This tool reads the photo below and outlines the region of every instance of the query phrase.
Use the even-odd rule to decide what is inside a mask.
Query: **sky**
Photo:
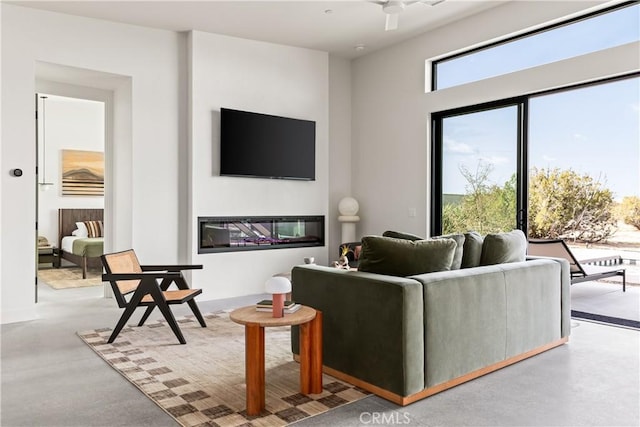
[[[612,190],[617,201],[626,196],[640,196],[640,77],[628,79],[551,94],[531,98],[529,120],[529,167],[570,169],[599,179],[603,186]],[[464,194],[467,183],[460,172],[461,166],[475,173],[480,162],[490,164],[493,171],[490,177],[492,183],[503,185],[516,170],[517,110],[515,106],[447,118],[443,121],[444,154],[443,175],[443,193]],[[526,60],[524,68],[531,66],[530,57],[535,56],[535,62],[539,64],[640,39],[640,4],[593,20],[583,21],[578,25],[563,28],[555,35],[549,30],[533,43],[527,40],[527,46],[511,46],[494,50],[484,50],[478,62],[465,58],[458,68],[464,70],[466,82],[488,76],[476,75],[477,69],[490,76],[505,73],[504,63],[521,65]],[[596,25],[605,25],[606,31],[596,31]],[[510,61],[499,60],[509,54]]]

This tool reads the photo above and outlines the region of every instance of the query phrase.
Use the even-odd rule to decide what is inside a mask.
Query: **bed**
[[[60,260],[64,259],[82,268],[83,279],[87,277],[87,270],[90,268],[101,268],[101,264],[100,257],[103,253],[103,245],[104,239],[101,232],[95,233],[100,235],[96,237],[86,237],[83,235],[75,235],[78,228],[77,223],[83,223],[86,221],[99,221],[102,225],[104,209],[79,209],[59,209],[58,213],[59,231],[58,245]]]

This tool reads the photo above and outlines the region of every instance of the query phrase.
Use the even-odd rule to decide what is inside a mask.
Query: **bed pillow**
[[[93,238],[99,237],[103,237],[103,225],[102,221],[85,221],[84,223],[88,232],[88,237]]]
[[[449,270],[452,263],[457,243],[453,239],[423,240],[414,241],[380,236],[364,236],[362,240],[362,250],[359,262],[359,271],[403,277],[430,272]]]
[[[76,222],[76,225],[77,229],[72,232],[72,235],[79,237],[84,237],[84,238],[88,237],[89,233],[87,228],[84,222]]]
[[[484,238],[480,265],[488,265],[524,261],[526,257],[527,240],[522,230],[514,230],[510,232],[491,234],[487,234]]]

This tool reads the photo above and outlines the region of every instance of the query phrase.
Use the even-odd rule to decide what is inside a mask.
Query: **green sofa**
[[[565,343],[570,333],[570,286],[569,265],[564,259],[528,259],[521,261],[427,273],[402,277],[359,271],[349,271],[314,265],[295,266],[292,271],[292,298],[297,302],[321,310],[323,314],[323,364],[325,372],[401,405],[405,405]],[[298,355],[298,331],[294,328],[292,332],[292,351]]]

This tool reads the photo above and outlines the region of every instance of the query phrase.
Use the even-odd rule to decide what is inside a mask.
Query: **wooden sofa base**
[[[403,396],[396,394],[377,386],[329,367],[323,365],[323,372],[336,378],[344,381],[361,388],[401,406],[405,406],[420,400],[482,376],[505,367],[516,363],[564,344],[568,342],[568,336],[504,360],[469,373],[448,381],[425,389],[409,396]],[[300,358],[294,354],[294,358],[297,362]]]

